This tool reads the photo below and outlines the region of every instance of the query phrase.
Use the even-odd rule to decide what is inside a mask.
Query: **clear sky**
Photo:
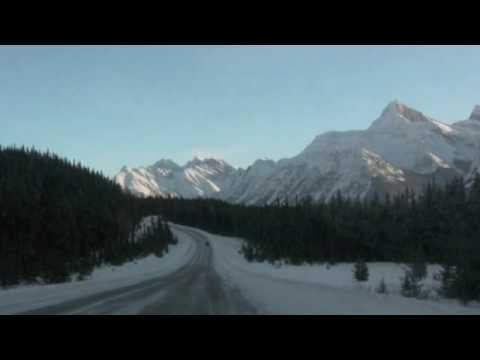
[[[41,150],[49,149],[70,159],[75,159],[112,177],[124,165],[132,166],[149,165],[162,158],[169,158],[182,165],[194,155],[220,157],[236,166],[246,167],[256,159],[267,157],[275,160],[296,155],[320,133],[331,130],[363,129],[376,119],[389,101],[396,99],[442,121],[449,123],[467,118],[474,105],[480,103],[480,46],[0,46],[0,145],[32,145]]]

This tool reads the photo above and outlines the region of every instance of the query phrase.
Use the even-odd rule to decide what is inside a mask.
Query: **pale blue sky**
[[[447,123],[467,118],[474,105],[480,103],[480,46],[0,46],[0,145],[32,145],[43,150],[48,148],[62,156],[76,160],[112,176],[125,164],[130,166],[149,165],[162,158],[170,158],[182,164],[195,155],[221,157],[235,166],[246,167],[258,157],[278,158],[295,156],[320,133],[331,130],[363,129],[376,119],[389,101],[397,99]]]

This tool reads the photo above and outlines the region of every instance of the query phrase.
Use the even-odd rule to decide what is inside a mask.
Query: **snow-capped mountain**
[[[118,175],[115,176],[115,182],[132,193],[141,196],[171,196],[188,198],[201,197],[208,197],[221,190],[226,179],[235,169],[224,161],[216,159],[203,159],[196,157],[181,167],[171,160],[163,159],[148,167],[133,168],[123,167]]]
[[[162,196],[168,194],[186,197],[211,196],[233,202],[251,204],[269,203],[278,199],[293,201],[308,196],[316,200],[323,198],[328,200],[338,191],[349,197],[367,197],[379,193],[403,191],[407,186],[418,191],[427,182],[433,179],[441,183],[459,175],[469,177],[480,168],[480,106],[476,106],[468,119],[450,125],[432,118],[397,101],[392,101],[368,129],[342,132],[330,132],[319,135],[297,156],[276,162],[271,160],[258,160],[248,168],[236,170],[224,162],[211,159],[201,161],[197,159],[182,167],[170,162],[150,167],[130,170],[124,168],[116,179],[121,185],[137,193]],[[204,161],[213,161],[205,168]],[[199,167],[192,166],[196,161]]]
[[[457,175],[468,175],[472,162],[477,157],[480,136],[470,129],[477,127],[479,110],[478,106],[468,120],[454,125],[449,125],[427,116],[398,102],[390,103],[368,129],[361,131],[331,132],[320,135],[298,155],[290,159],[285,159],[270,165],[262,178],[256,174],[261,170],[232,174],[234,178],[240,177],[242,181],[230,181],[230,186],[217,194],[226,200],[249,203],[269,203],[277,198],[291,200],[309,195],[315,200],[322,198],[329,199],[339,190],[346,196],[363,198],[378,193],[402,191],[407,186],[418,191],[427,182],[434,178],[440,183],[447,181]]]
[[[455,123],[454,126],[462,129],[467,132],[471,133],[472,137],[476,138],[480,137],[480,107],[478,104],[472,112],[469,119]],[[475,152],[476,156],[475,156],[469,171],[466,176],[465,182],[468,188],[472,185],[475,175],[478,174],[480,175],[480,146],[477,141],[477,149]]]

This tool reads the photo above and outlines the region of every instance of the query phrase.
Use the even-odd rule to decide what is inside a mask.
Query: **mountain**
[[[472,186],[472,185],[476,176],[476,175],[480,175],[480,150],[477,157],[472,164],[470,171],[468,173],[465,178],[465,183],[468,189]]]
[[[452,125],[466,132],[470,132],[474,139],[480,137],[480,105],[476,105],[470,116],[467,120],[458,122]],[[476,148],[474,159],[471,166],[469,171],[466,176],[465,182],[468,188],[472,185],[475,175],[478,174],[480,175],[480,146],[477,141],[473,141],[477,144],[477,150]]]
[[[477,105],[473,110],[470,116],[467,120],[458,122],[453,124],[453,126],[463,128],[469,129],[473,131],[478,132],[480,131],[480,105]]]
[[[155,166],[124,171],[117,175],[117,180],[122,186],[140,194],[164,196],[168,193],[185,197],[210,196],[237,203],[258,204],[270,203],[278,199],[293,201],[308,196],[315,200],[324,199],[329,200],[338,191],[349,197],[367,197],[402,191],[407,187],[419,191],[429,181],[434,180],[438,183],[449,181],[455,176],[469,176],[480,167],[480,106],[476,106],[468,119],[450,125],[428,116],[397,101],[392,101],[368,129],[342,132],[329,132],[319,135],[297,156],[275,162],[267,159],[257,160],[249,168],[236,170],[224,162],[211,159],[207,161],[219,162],[223,166],[212,166],[217,170],[213,176],[203,170],[203,163],[193,170],[202,175],[186,176],[189,162],[184,168],[177,167],[169,176],[158,176]],[[192,178],[201,179],[201,183],[188,180]]]
[[[222,160],[214,159],[203,159],[196,157],[183,166],[180,166],[171,160],[163,159],[148,167],[132,168],[125,166],[121,169],[120,173],[115,176],[114,181],[124,188],[136,195],[143,196],[169,196],[189,198],[199,197],[208,197],[221,190],[223,183],[230,174],[236,170],[234,168]]]

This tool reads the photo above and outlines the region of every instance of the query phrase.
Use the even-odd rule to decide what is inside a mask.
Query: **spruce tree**
[[[354,269],[353,271],[354,275],[354,279],[359,282],[364,282],[368,281],[369,276],[369,272],[367,264],[362,260],[358,260],[354,265]]]
[[[428,274],[427,270],[427,266],[425,262],[421,258],[417,257],[416,257],[413,263],[409,264],[411,275],[415,280],[420,281],[426,278],[427,274]]]
[[[378,294],[387,294],[388,292],[386,284],[383,277],[382,278],[376,290]]]
[[[420,296],[421,290],[421,285],[420,285],[418,280],[414,277],[411,271],[412,270],[407,270],[405,273],[404,277],[402,278],[401,287],[401,294],[406,297],[412,297],[416,298]]]

